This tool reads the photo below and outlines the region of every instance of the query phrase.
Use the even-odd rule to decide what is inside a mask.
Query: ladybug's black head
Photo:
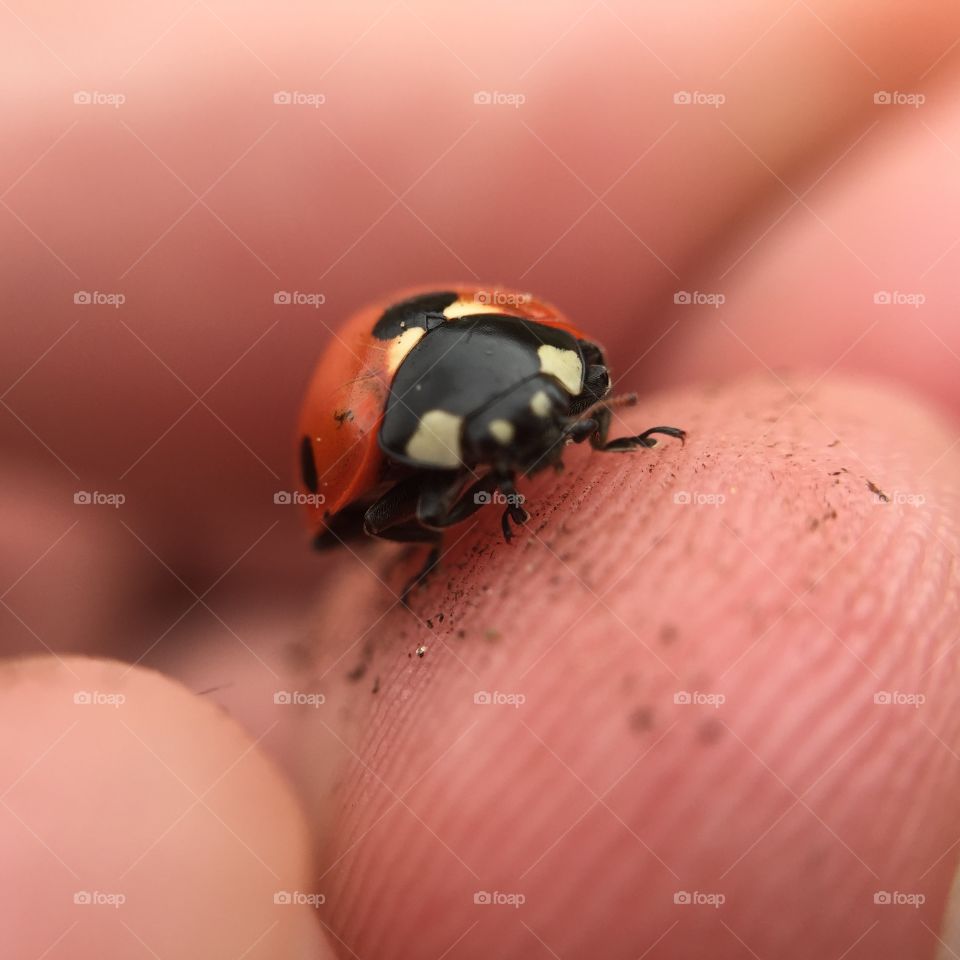
[[[570,397],[552,377],[536,377],[520,384],[488,405],[466,421],[463,440],[463,457],[466,463],[490,465],[501,471],[513,470],[526,474],[550,465],[559,457],[570,404]]]

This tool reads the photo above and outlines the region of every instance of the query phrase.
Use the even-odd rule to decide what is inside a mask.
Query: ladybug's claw
[[[669,436],[680,440],[682,444],[685,443],[686,433],[683,429],[666,426],[658,426],[649,429],[638,435],[618,438],[607,442],[603,445],[602,450],[613,452],[627,451],[640,447],[650,448],[656,446],[657,441],[650,436],[654,434],[659,434]]]
[[[502,515],[501,524],[505,541],[509,543],[512,539],[513,533],[510,523],[511,519],[517,526],[525,524],[530,518],[529,513],[522,507],[513,505],[506,507]]]

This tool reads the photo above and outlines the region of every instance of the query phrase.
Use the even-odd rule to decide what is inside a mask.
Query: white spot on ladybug
[[[406,453],[413,460],[424,465],[443,468],[461,467],[460,446],[460,437],[462,425],[462,417],[440,410],[430,410],[422,417],[416,431],[406,445]]]
[[[469,298],[465,299],[459,298],[443,310],[444,317],[449,320],[458,319],[464,316],[480,314],[505,314],[505,310],[498,306]]]
[[[538,390],[532,397],[530,401],[530,407],[533,413],[540,417],[545,417],[549,415],[551,408],[551,402],[546,392],[542,390]]]
[[[507,420],[498,418],[491,421],[488,426],[488,431],[498,443],[505,446],[511,442],[515,433],[515,429],[513,424]]]
[[[581,359],[576,351],[559,348],[548,344],[542,344],[538,349],[541,366],[541,372],[554,376],[570,394],[576,395],[581,392],[583,380],[583,367]]]
[[[400,336],[393,339],[388,346],[386,361],[389,374],[394,374],[402,362],[426,332],[422,327],[412,327],[405,330]]]

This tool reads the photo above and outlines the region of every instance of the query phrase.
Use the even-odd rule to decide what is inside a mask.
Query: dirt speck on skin
[[[717,720],[708,719],[699,726],[697,732],[697,738],[703,744],[709,746],[718,742],[722,737],[724,733],[724,726]]]
[[[890,502],[890,498],[871,480],[867,479],[866,483],[869,490],[883,502]]]
[[[820,525],[820,524],[837,518],[837,511],[832,507],[822,515],[823,516],[810,518],[808,525],[810,531],[815,531]]]
[[[292,670],[297,673],[306,672],[313,664],[313,657],[312,652],[309,647],[305,642],[298,640],[287,644],[285,650],[287,662]]]
[[[678,638],[678,631],[676,626],[670,623],[665,623],[660,626],[659,636],[660,642],[665,646],[672,645]]]
[[[830,448],[836,447],[841,442],[839,438],[837,438],[827,445],[829,449]]]
[[[380,689],[380,677],[378,674],[375,678],[373,686],[371,692],[374,694],[378,693]]]
[[[360,661],[352,670],[347,673],[347,679],[351,682],[356,683],[364,677],[368,668],[367,662]]]
[[[654,727],[654,713],[652,709],[648,707],[641,706],[632,711],[628,717],[628,723],[631,729],[637,733],[642,733],[648,731]]]

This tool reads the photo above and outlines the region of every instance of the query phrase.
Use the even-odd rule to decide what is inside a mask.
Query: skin
[[[956,161],[955,54],[960,12],[945,2],[916,11],[894,3],[774,13],[767,4],[615,10],[670,69],[598,7],[564,35],[583,7],[556,3],[502,19],[419,5],[395,11],[335,62],[375,19],[369,10],[192,10],[152,49],[175,14],[102,4],[80,22],[65,4],[7,19],[5,61],[16,76],[5,101],[3,288],[16,323],[3,348],[3,594],[0,678],[0,921],[18,956],[475,957],[949,957],[960,950],[949,901],[957,866],[957,488]],[[272,505],[272,492],[288,487],[289,425],[328,324],[388,289],[475,274],[543,292],[607,345],[619,386],[644,390],[640,407],[619,412],[617,436],[663,422],[687,428],[690,440],[627,456],[570,450],[567,471],[523,483],[533,521],[506,547],[493,510],[453,533],[444,567],[407,613],[395,599],[420,556],[373,542],[321,558],[307,552],[295,512]],[[278,118],[269,96],[275,89],[327,90],[327,112],[289,113],[213,190],[201,204],[126,272],[188,205],[201,193]],[[338,259],[475,119],[470,100],[476,88],[527,91],[517,117],[494,111],[405,200]],[[74,89],[126,90],[123,110],[78,115]],[[276,289],[323,290],[323,310],[270,311]],[[77,315],[74,290],[124,290],[127,306]],[[723,110],[674,107],[676,89],[724,90]],[[926,92],[922,110],[874,108],[876,89]],[[123,491],[121,510],[73,506],[76,490]],[[723,291],[722,310],[674,306],[676,290]],[[630,230],[600,205],[570,228],[606,187],[680,119],[605,199]],[[876,290],[923,291],[923,308],[874,305]],[[73,904],[76,891],[122,891],[122,908]],[[491,196],[518,214],[508,236],[488,226]],[[322,907],[273,904],[278,889],[324,894]],[[275,704],[277,690],[324,694],[322,707]],[[924,895],[921,907],[873,904],[877,890]],[[481,890],[523,894],[522,907],[473,904]],[[724,895],[721,907],[673,904],[678,890]],[[478,690],[524,695],[522,706],[475,704]],[[78,690],[124,695],[121,706],[74,703]],[[680,690],[723,695],[722,706],[674,703]],[[925,696],[923,705],[874,703],[879,691]],[[437,123],[410,139],[410,124],[429,113]]]

